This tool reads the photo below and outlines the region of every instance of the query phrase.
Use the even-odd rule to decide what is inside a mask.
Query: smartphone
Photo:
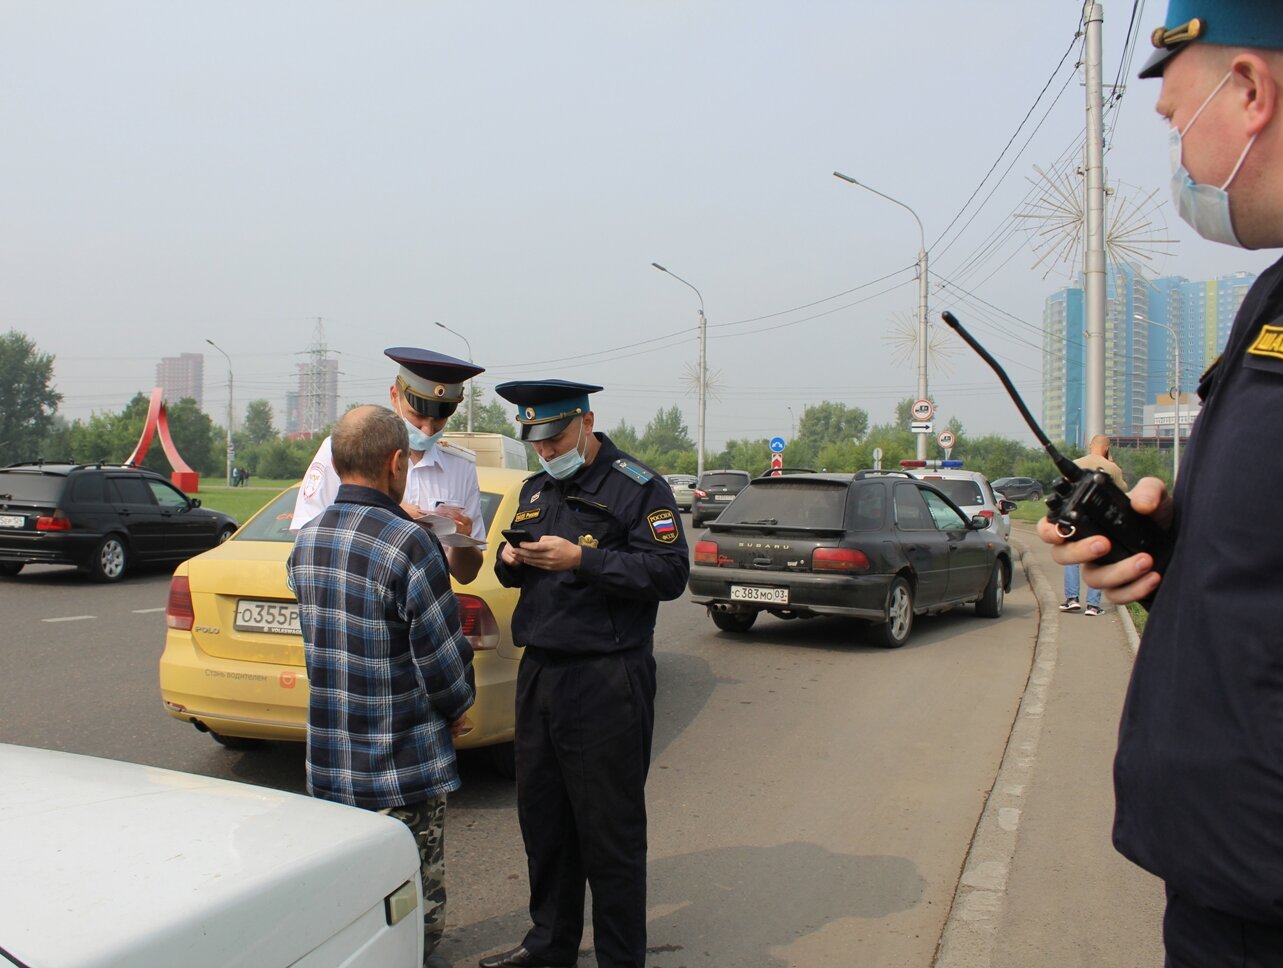
[[[534,542],[537,540],[528,530],[520,529],[504,529],[502,533],[506,541],[512,546],[517,547],[524,542]]]

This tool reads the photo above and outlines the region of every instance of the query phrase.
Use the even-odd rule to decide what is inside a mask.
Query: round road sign
[[[940,447],[946,450],[951,449],[955,443],[955,436],[950,430],[943,430],[937,437],[937,442]]]
[[[786,446],[786,442],[784,438],[780,436],[776,436],[771,439],[769,445],[772,452],[779,453],[783,451]]]
[[[911,413],[914,420],[920,422],[930,420],[934,413],[934,404],[928,399],[919,399],[914,402],[912,406]]]

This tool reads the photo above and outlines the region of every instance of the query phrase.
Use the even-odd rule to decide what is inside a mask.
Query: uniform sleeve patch
[[[663,508],[650,512],[647,516],[647,521],[654,537],[659,542],[672,544],[677,541],[679,534],[678,524],[673,511],[669,509]]]
[[[539,519],[544,511],[541,507],[536,509],[522,510],[517,512],[513,518],[513,524],[520,524]]]
[[[1267,357],[1283,360],[1283,326],[1263,325],[1256,339],[1248,349],[1248,353],[1256,356]]]
[[[639,484],[644,484],[650,481],[654,476],[653,472],[644,467],[623,459],[618,459],[612,463],[612,468]]]
[[[302,488],[302,492],[305,499],[310,499],[317,493],[323,480],[326,468],[321,462],[314,462],[309,468],[305,476]]]

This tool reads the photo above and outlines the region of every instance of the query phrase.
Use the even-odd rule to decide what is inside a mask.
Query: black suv
[[[692,527],[700,527],[707,521],[717,518],[723,510],[749,482],[750,476],[747,471],[728,469],[706,471],[701,475],[695,485],[691,507]]]
[[[135,563],[182,561],[226,540],[236,530],[237,522],[226,514],[201,508],[199,499],[189,498],[160,474],[134,466],[29,462],[0,468],[0,576],[13,577],[28,563],[75,565],[97,581],[116,581]]]
[[[1042,483],[1035,479],[1027,477],[1003,477],[990,482],[992,489],[999,492],[1007,499],[1013,501],[1038,501],[1043,499],[1044,491]]]
[[[807,618],[822,615],[850,616],[868,621],[875,642],[891,649],[908,641],[915,616],[974,602],[977,616],[999,617],[1013,569],[1008,544],[997,539],[983,516],[969,517],[936,488],[907,474],[863,471],[854,475],[812,474],[756,478],[744,488],[696,544],[689,585],[692,602],[706,606],[714,625],[725,631],[746,633],[763,610],[781,618]]]

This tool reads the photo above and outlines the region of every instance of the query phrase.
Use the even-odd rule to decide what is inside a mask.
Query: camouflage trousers
[[[405,824],[414,835],[420,858],[420,869],[424,902],[423,908],[424,926],[424,954],[425,958],[435,950],[443,936],[446,918],[445,860],[444,837],[447,796],[443,794],[424,802],[380,809],[379,813],[395,818]]]

